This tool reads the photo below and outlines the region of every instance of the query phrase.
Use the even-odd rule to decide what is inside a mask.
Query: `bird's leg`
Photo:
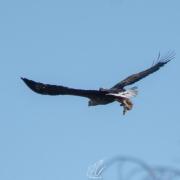
[[[126,112],[132,109],[133,105],[131,101],[128,99],[123,99],[122,104],[121,102],[121,106],[123,106],[123,114],[124,116]]]
[[[120,105],[121,106],[123,107],[123,115],[125,115],[128,110],[126,104],[125,105],[125,100],[123,100]]]
[[[124,105],[123,108],[123,115],[125,115],[128,110]]]

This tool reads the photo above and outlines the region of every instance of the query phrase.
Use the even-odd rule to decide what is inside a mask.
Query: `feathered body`
[[[172,52],[163,57],[160,56],[160,54],[158,55],[157,62],[151,67],[141,72],[132,75],[126,78],[115,85],[111,88],[109,89],[105,89],[101,88],[98,90],[90,90],[76,89],[62,86],[58,85],[51,85],[33,81],[26,78],[21,78],[30,89],[37,93],[44,95],[70,95],[86,97],[86,98],[90,99],[88,104],[89,106],[104,105],[111,103],[115,101],[119,102],[121,106],[123,106],[124,109],[123,114],[132,109],[133,105],[133,104],[130,99],[138,94],[137,88],[136,87],[126,90],[125,87],[134,83],[157,71],[166,64],[174,58],[174,53]]]

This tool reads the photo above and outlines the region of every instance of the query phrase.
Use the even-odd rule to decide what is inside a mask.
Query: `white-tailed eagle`
[[[100,88],[99,90],[90,90],[76,89],[62,86],[58,85],[51,85],[33,81],[26,78],[21,78],[30,89],[37,93],[44,95],[69,95],[80,96],[84,97],[89,98],[89,101],[88,106],[104,105],[117,101],[124,108],[123,113],[124,114],[128,111],[132,109],[133,105],[133,104],[130,99],[138,94],[137,88],[136,87],[132,87],[132,88],[126,90],[125,87],[126,86],[130,85],[136,82],[157,71],[166,64],[173,59],[175,55],[174,52],[170,52],[172,53],[169,53],[165,56],[160,56],[160,52],[157,59],[155,63],[149,68],[141,72],[132,75],[126,78],[115,85],[111,88],[107,89]]]

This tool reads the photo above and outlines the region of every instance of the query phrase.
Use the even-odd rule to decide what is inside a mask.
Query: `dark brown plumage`
[[[137,82],[138,81],[153,73],[157,71],[166,64],[174,58],[175,54],[174,52],[171,52],[166,55],[167,56],[162,57],[160,56],[160,52],[157,59],[157,63],[156,63],[151,67],[143,71],[136,74],[134,74],[128,77],[120,82],[114,86],[112,87],[116,89],[117,88],[122,88],[126,86],[130,85]]]
[[[124,87],[132,84],[140,80],[157,71],[166,64],[174,58],[175,54],[172,52],[165,55],[167,56],[162,57],[158,54],[157,62],[151,67],[141,72],[132,75],[126,78],[111,88],[109,89],[104,89],[100,88],[99,90],[88,90],[76,89],[62,86],[58,85],[43,84],[43,83],[33,81],[26,78],[21,78],[30,89],[37,93],[45,95],[69,95],[80,96],[85,97],[90,99],[89,104],[89,106],[102,105],[103,105],[117,101],[121,103],[121,106],[125,107],[124,108],[124,115],[126,111],[131,110],[133,105],[131,101],[130,102],[130,98],[136,96],[138,91],[134,88],[128,89],[130,90],[125,90]]]

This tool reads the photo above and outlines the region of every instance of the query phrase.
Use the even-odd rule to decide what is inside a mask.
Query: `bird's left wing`
[[[114,86],[113,85],[112,89],[117,89],[122,88],[128,85],[130,85],[140,80],[153,73],[157,71],[166,64],[174,58],[175,54],[174,52],[171,52],[169,53],[165,56],[161,57],[159,52],[159,54],[157,60],[157,62],[151,67],[143,71],[136,74],[134,74],[126,78]]]
[[[45,84],[43,83],[33,81],[26,78],[21,78],[28,87],[35,92],[44,95],[69,95],[80,96],[90,98],[94,98],[103,96],[107,93],[106,92],[94,90],[89,90],[75,89],[62,86],[56,85]]]

